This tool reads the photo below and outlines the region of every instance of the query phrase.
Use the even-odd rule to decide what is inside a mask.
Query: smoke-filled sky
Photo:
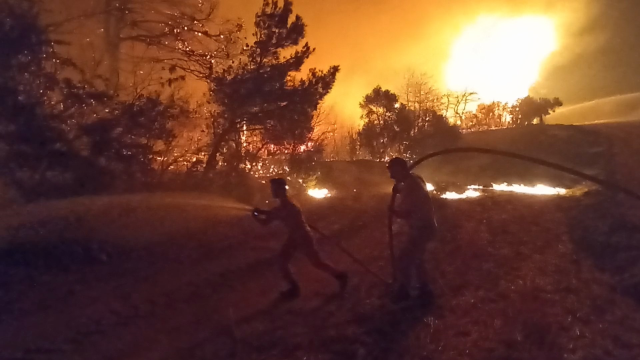
[[[533,95],[561,97],[568,105],[603,97],[640,91],[640,76],[636,75],[640,67],[640,23],[635,18],[640,12],[640,0],[402,0],[294,0],[294,11],[304,18],[308,26],[308,40],[317,50],[310,65],[323,68],[336,63],[343,68],[328,103],[345,123],[356,124],[359,116],[358,101],[377,84],[398,91],[403,78],[410,71],[429,73],[437,86],[445,88],[444,72],[454,43],[463,30],[483,15],[495,15],[505,17],[536,15],[548,16],[555,22],[558,38],[558,49],[543,63],[538,83],[532,89]],[[261,0],[220,0],[222,17],[242,17],[248,25],[252,24],[254,13],[260,8]]]

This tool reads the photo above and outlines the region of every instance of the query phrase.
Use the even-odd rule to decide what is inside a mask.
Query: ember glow
[[[545,16],[529,16],[513,18],[504,18],[492,16],[483,16],[464,30],[453,46],[448,64],[445,69],[447,86],[450,90],[475,92],[482,102],[498,101],[510,103],[528,95],[530,87],[538,80],[540,69],[547,57],[557,49],[557,37],[554,21]]]
[[[307,192],[308,195],[318,199],[326,198],[331,196],[330,191],[329,193],[328,189],[309,189]]]

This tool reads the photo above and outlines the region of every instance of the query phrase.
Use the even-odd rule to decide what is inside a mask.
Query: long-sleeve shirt
[[[289,239],[311,239],[312,237],[310,229],[305,220],[300,208],[292,202],[288,200],[282,200],[280,204],[270,210],[265,212],[266,216],[265,221],[265,225],[275,221],[282,223],[288,232]]]
[[[417,230],[422,230],[426,228],[433,229],[437,226],[434,213],[432,202],[423,179],[417,175],[414,174],[399,185],[399,198],[396,207],[396,213],[398,217],[406,222],[410,231]]]

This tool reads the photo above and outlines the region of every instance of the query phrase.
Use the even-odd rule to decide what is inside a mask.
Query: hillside
[[[573,168],[603,178],[608,178],[611,174],[608,161],[611,149],[610,140],[596,128],[589,126],[575,126],[552,125],[543,127],[535,126],[466,133],[456,146],[467,146],[488,148],[509,151],[539,158]],[[539,183],[570,188],[583,183],[583,181],[556,171],[517,160],[481,154],[456,154],[433,159],[419,166],[415,171],[432,183],[456,183],[464,185],[502,183],[509,183],[535,185]],[[366,184],[377,189],[387,187],[391,185],[383,163],[361,160],[353,162],[338,161],[324,163],[321,167],[320,185],[339,189],[358,188]]]

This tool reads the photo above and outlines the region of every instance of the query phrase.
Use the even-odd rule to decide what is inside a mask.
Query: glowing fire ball
[[[308,195],[315,198],[320,199],[332,196],[328,190],[329,189],[309,189],[307,192]]]

